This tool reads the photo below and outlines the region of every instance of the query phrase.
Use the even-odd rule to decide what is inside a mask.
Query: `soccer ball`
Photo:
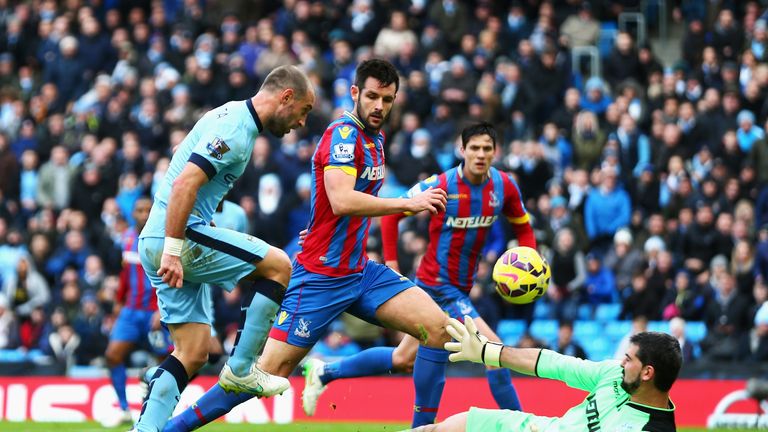
[[[497,261],[493,269],[492,277],[496,284],[496,290],[501,297],[509,303],[518,304],[528,304],[543,296],[549,285],[551,273],[548,262],[533,248],[521,246],[507,250]]]

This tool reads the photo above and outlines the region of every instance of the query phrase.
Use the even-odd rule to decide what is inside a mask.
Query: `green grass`
[[[235,425],[215,423],[199,430],[203,432],[263,432],[267,431],[286,432],[349,432],[400,431],[408,426],[404,424],[379,424],[323,423],[297,423],[286,425],[269,424],[265,425],[253,425],[249,424]],[[82,423],[36,423],[28,422],[22,423],[0,422],[0,432],[41,432],[45,431],[58,432],[99,432],[103,431],[116,432],[125,432],[129,427],[110,428],[104,428],[94,422]],[[734,429],[720,429],[710,430],[703,428],[679,428],[679,432],[734,432]]]

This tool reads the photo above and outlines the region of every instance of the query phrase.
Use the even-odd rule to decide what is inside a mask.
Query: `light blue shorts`
[[[210,284],[219,285],[230,292],[240,279],[254,272],[258,263],[264,258],[270,249],[270,245],[255,237],[232,230],[200,224],[188,227],[185,232],[186,237],[182,250],[181,260],[184,272],[183,288],[170,288],[157,274],[160,264],[164,242],[163,238],[146,237],[139,240],[139,249],[142,265],[153,286],[157,289],[158,307],[164,324],[175,324],[193,322],[212,324],[213,318]]]

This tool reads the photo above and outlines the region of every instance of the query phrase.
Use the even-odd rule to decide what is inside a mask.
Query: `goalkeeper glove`
[[[457,342],[447,342],[443,347],[448,351],[454,352],[449,357],[450,361],[454,362],[466,360],[491,366],[500,367],[500,357],[504,345],[500,343],[491,342],[484,336],[479,333],[471,317],[465,315],[464,320],[464,324],[453,318],[450,319],[446,330]]]

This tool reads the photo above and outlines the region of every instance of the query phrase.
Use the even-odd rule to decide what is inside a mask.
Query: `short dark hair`
[[[682,364],[682,355],[680,345],[676,338],[668,334],[659,332],[641,332],[630,337],[630,343],[638,346],[637,357],[643,365],[649,365],[653,366],[655,371],[654,378],[654,384],[657,389],[661,391],[666,392],[670,390],[678,375]]]
[[[480,122],[468,126],[463,129],[461,134],[462,142],[462,148],[465,148],[471,138],[475,136],[488,135],[491,139],[493,143],[494,148],[496,147],[497,139],[497,133],[493,125],[487,122]]]
[[[355,86],[361,89],[363,88],[366,80],[370,77],[377,79],[383,87],[388,86],[394,82],[396,93],[399,89],[399,76],[394,66],[388,61],[380,59],[370,59],[360,63],[356,69]]]

